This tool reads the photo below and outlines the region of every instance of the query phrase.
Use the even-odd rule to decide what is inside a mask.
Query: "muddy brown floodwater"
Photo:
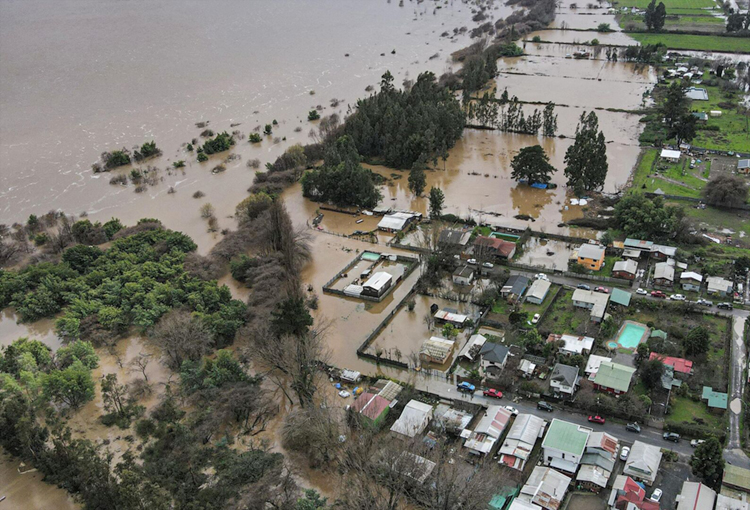
[[[0,508],[7,509],[23,510],[40,509],[71,510],[81,508],[66,491],[53,485],[42,482],[42,474],[36,471],[25,472],[21,474],[18,470],[20,462],[0,449],[0,498],[5,498],[0,504]]]

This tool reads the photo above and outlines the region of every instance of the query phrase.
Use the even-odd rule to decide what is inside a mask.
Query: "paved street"
[[[732,364],[732,378],[730,392],[729,414],[730,422],[730,433],[724,453],[725,460],[731,464],[743,467],[750,468],[750,460],[741,448],[740,433],[740,419],[742,411],[742,397],[744,389],[745,377],[744,370],[747,364],[747,357],[744,339],[745,323],[749,312],[737,310],[734,314],[732,328],[731,360]]]

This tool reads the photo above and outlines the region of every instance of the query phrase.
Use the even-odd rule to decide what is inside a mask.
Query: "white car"
[[[517,416],[519,413],[518,409],[512,406],[508,405],[509,406],[505,406],[505,409],[510,412],[513,416]]]
[[[548,280],[548,276],[547,275],[543,273],[540,273],[535,275],[535,279],[538,280]]]
[[[650,498],[653,501],[658,503],[662,497],[663,493],[662,489],[658,488],[656,488],[653,492]]]
[[[690,441],[690,446],[694,448],[695,448],[699,445],[705,442],[705,440],[700,440],[694,439]]]
[[[539,322],[540,318],[540,314],[538,313],[534,315],[531,322],[532,324],[536,324]]]
[[[338,392],[338,395],[343,398],[347,398],[352,395],[351,394],[349,391],[345,390],[342,390]]]
[[[670,296],[669,299],[676,301],[685,301],[686,299],[687,298],[683,295],[679,294],[674,294]]]
[[[467,260],[467,263],[470,265],[475,265],[477,264],[477,260],[473,258],[471,258]]]
[[[630,447],[626,446],[623,446],[620,453],[620,460],[625,461],[626,461],[630,452]]]
[[[484,262],[482,265],[482,267],[490,269],[494,268],[494,264],[493,264],[489,262]]]
[[[641,288],[639,288],[636,290],[636,294],[641,295],[647,295],[647,291]]]

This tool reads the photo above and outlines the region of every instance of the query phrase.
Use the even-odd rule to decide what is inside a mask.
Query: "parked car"
[[[491,388],[490,388],[483,391],[483,395],[486,397],[489,397],[501,399],[503,397],[503,393],[495,389]]]
[[[467,264],[471,265],[475,265],[477,264],[477,260],[473,258],[471,258],[467,260]]]
[[[538,280],[548,280],[548,276],[544,273],[539,273],[535,275],[535,279]]]
[[[606,288],[601,286],[599,286],[594,289],[596,293],[597,292],[608,294],[609,293],[609,289]]]
[[[626,461],[629,455],[630,451],[630,447],[626,446],[623,446],[620,453],[620,460],[625,461]]]
[[[485,268],[490,269],[494,268],[494,264],[493,264],[489,262],[485,262],[481,265]]]
[[[685,301],[686,299],[686,297],[684,295],[680,294],[673,294],[669,296],[669,299],[675,301]]]
[[[539,401],[537,404],[537,409],[539,410],[543,410],[547,412],[553,412],[554,408],[548,403],[544,401]]]
[[[591,415],[588,417],[588,421],[592,423],[603,424],[605,424],[606,419],[598,415]]]
[[[677,443],[680,439],[680,435],[676,433],[672,432],[665,432],[663,435],[663,439],[669,441]]]
[[[690,441],[690,446],[694,448],[695,448],[699,445],[705,442],[705,440],[702,440],[694,439]]]
[[[585,284],[580,284],[576,287],[579,289],[586,290],[591,290],[590,286]]]
[[[540,314],[539,313],[535,313],[531,321],[532,324],[536,324],[539,322],[540,318]]]
[[[696,304],[708,307],[714,306],[712,301],[700,298],[696,302]]]
[[[665,293],[661,291],[656,290],[651,292],[651,296],[657,298],[665,298],[667,297]]]
[[[733,303],[723,302],[717,305],[717,308],[721,309],[732,310],[733,310]]]
[[[342,390],[338,392],[338,395],[343,398],[347,398],[352,395],[351,394],[349,391],[345,390]]]
[[[660,500],[663,494],[663,492],[661,488],[656,488],[652,493],[651,497],[650,498],[651,500],[658,503]]]
[[[639,288],[636,290],[636,294],[641,295],[647,295],[647,291],[641,288]]]
[[[512,406],[508,405],[509,406],[505,406],[505,409],[509,411],[513,416],[517,416],[519,413],[518,409]]]
[[[636,422],[632,422],[634,423],[627,423],[626,427],[625,427],[627,431],[638,433],[642,432],[641,431],[641,426]]]
[[[469,393],[473,393],[476,389],[474,385],[464,381],[457,385],[457,390],[460,392]]]

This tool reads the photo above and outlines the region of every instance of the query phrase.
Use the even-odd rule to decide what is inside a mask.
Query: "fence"
[[[356,296],[351,296],[360,299],[376,302],[380,302],[393,292],[400,282],[405,281],[418,266],[418,260],[410,257],[405,257],[401,255],[396,255],[396,261],[404,263],[407,267],[401,279],[389,288],[384,295],[378,297],[362,295]],[[336,295],[344,297],[349,297],[343,290],[335,289],[330,286],[339,279],[356,265],[362,258],[365,252],[363,252],[353,260],[324,285],[322,289],[324,293]],[[380,260],[373,263],[370,267],[374,267]],[[383,254],[378,254],[382,257]]]
[[[667,199],[684,201],[688,201],[694,203],[703,203],[703,200],[699,198],[676,195],[664,194],[658,194],[649,192],[644,194],[650,198],[661,197]],[[733,206],[726,206],[718,207],[721,209],[729,209],[746,210],[750,210],[750,205],[744,204],[743,205]]]

